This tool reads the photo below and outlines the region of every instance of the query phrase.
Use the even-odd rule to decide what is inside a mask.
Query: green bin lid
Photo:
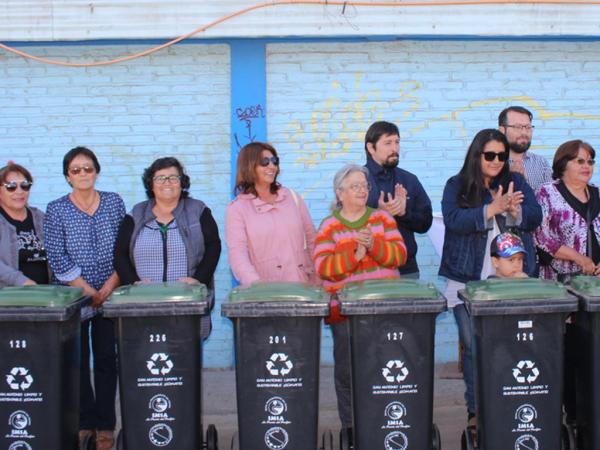
[[[571,279],[571,287],[576,290],[580,293],[589,297],[600,297],[600,277],[594,276],[576,276]]]
[[[84,292],[82,288],[78,288],[58,285],[32,285],[34,286],[6,287],[0,290],[0,307],[8,306],[47,307],[64,307],[69,305],[80,299],[84,296]]]
[[[207,294],[207,287],[203,284],[189,284],[182,282],[162,282],[158,283],[141,283],[133,285],[128,285],[115,289],[109,300],[113,304],[141,303],[189,302],[192,301],[204,301]]]
[[[351,282],[344,285],[341,290],[339,297],[347,301],[381,300],[386,299],[397,299],[401,298],[410,299],[438,299],[439,293],[433,284],[419,280],[396,278],[384,278]]]
[[[321,302],[328,301],[327,294],[323,288],[313,284],[288,282],[268,282],[264,283],[257,283],[250,286],[242,286],[234,288],[230,293],[228,297],[228,301],[234,303],[263,302]]]
[[[486,280],[468,282],[464,291],[465,295],[471,300],[476,301],[489,301],[508,300],[531,299],[543,299],[564,298],[569,296],[565,288],[561,283],[549,280],[545,280],[534,278],[495,278]]]

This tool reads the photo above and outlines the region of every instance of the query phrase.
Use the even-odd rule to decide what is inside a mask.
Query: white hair
[[[342,208],[342,204],[337,195],[337,190],[343,190],[345,181],[347,177],[351,174],[355,172],[362,172],[368,180],[369,171],[366,167],[355,164],[347,164],[337,171],[334,177],[334,192],[336,197],[334,201],[330,204],[330,212],[333,213],[340,210]]]

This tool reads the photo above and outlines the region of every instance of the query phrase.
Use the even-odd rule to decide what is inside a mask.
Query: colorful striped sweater
[[[403,239],[399,232],[395,220],[386,212],[368,207],[365,215],[355,222],[350,222],[341,217],[338,211],[324,219],[318,231],[315,252],[315,267],[319,276],[323,280],[323,287],[333,295],[345,282],[379,278],[400,278],[398,268],[406,262],[407,252]],[[368,226],[371,225],[374,241],[373,249],[360,261],[356,261],[355,254],[358,244],[355,238],[356,233]]]

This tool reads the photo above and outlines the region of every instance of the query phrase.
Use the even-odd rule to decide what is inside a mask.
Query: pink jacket
[[[229,264],[236,279],[244,286],[262,278],[269,281],[307,282],[314,281],[314,264],[313,259],[316,236],[316,230],[306,206],[300,195],[296,194],[298,201],[298,207],[289,189],[280,187],[275,205],[269,204],[250,194],[240,194],[227,207],[225,221],[225,238],[228,249]],[[307,249],[304,249],[304,239],[306,235]]]

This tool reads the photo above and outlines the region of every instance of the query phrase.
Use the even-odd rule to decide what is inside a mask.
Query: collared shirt
[[[534,192],[536,191],[538,187],[545,183],[553,181],[552,178],[552,169],[549,164],[547,159],[528,150],[523,156],[523,167],[524,167],[528,182]],[[514,161],[513,158],[509,158],[509,162],[511,165]]]

